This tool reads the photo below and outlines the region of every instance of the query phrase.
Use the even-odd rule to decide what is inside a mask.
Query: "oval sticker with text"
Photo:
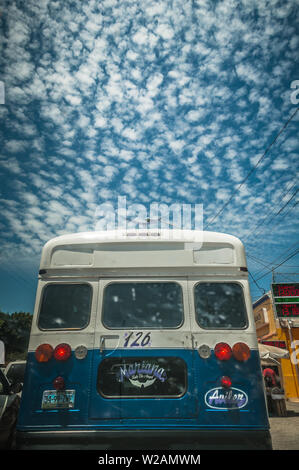
[[[240,409],[246,406],[248,402],[248,398],[247,394],[243,391],[239,389],[233,387],[227,390],[226,390],[221,387],[217,387],[208,391],[205,395],[205,402],[207,406],[214,409],[225,410],[229,410]]]

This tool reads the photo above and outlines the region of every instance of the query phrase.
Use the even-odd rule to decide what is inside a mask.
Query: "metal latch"
[[[119,339],[119,335],[101,335],[100,338],[100,353],[104,352],[103,351],[104,345],[106,339]]]

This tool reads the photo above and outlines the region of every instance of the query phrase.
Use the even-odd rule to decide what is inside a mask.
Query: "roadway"
[[[272,440],[273,450],[299,450],[299,402],[287,402],[287,417],[270,417],[271,434]]]

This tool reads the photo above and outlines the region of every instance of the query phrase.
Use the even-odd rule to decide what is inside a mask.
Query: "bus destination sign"
[[[299,318],[299,283],[277,283],[272,285],[272,289],[273,297],[277,315],[280,318]]]

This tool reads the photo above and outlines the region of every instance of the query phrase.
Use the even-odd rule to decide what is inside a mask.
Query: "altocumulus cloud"
[[[24,2],[13,2],[3,1],[1,17],[3,55],[0,79],[5,83],[5,104],[0,107],[3,144],[0,153],[1,191],[1,239],[3,260],[22,254],[38,258],[42,244],[50,237],[72,231],[94,229],[96,207],[106,201],[116,205],[118,195],[126,196],[128,203],[203,203],[205,221],[210,220],[231,196],[256,163],[266,147],[294,109],[290,99],[290,82],[299,78],[296,62],[298,54],[298,3],[294,0],[269,2],[265,0],[184,1],[114,0],[99,1],[28,0]],[[279,200],[278,192],[285,197],[294,179],[298,159],[297,116],[272,151],[209,229],[232,233],[246,240],[246,247],[258,256],[280,249],[295,236],[291,212],[283,221],[290,228],[281,233],[280,226],[265,226],[265,234],[256,241],[252,235],[252,228]]]

